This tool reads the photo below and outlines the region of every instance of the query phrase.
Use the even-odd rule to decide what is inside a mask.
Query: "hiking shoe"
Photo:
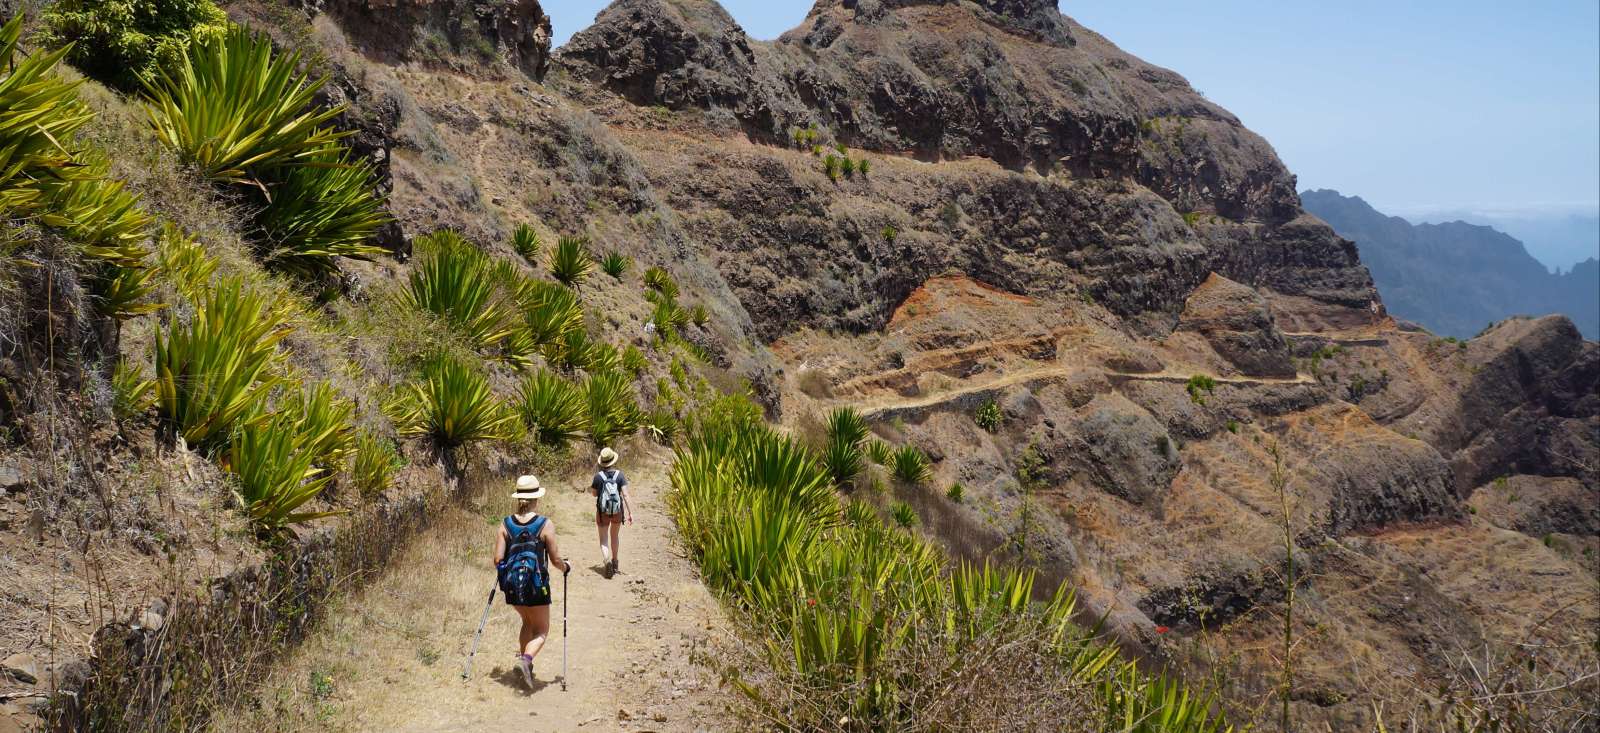
[[[613,558],[611,565],[612,567],[612,572],[616,573],[620,572],[620,558]]]
[[[524,654],[519,654],[517,660],[517,667],[526,686],[532,691],[534,684],[534,676],[531,667],[531,657]]]
[[[611,579],[615,571],[615,561],[607,561],[604,566],[603,576],[607,579]]]

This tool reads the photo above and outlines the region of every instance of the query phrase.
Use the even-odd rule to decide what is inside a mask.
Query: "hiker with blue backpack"
[[[621,470],[615,467],[619,457],[613,449],[606,447],[601,450],[597,461],[599,468],[591,482],[591,494],[596,498],[596,519],[605,577],[609,580],[619,569],[620,536],[621,526],[625,522],[631,525],[633,518],[627,495],[627,481]]]
[[[563,558],[558,548],[555,530],[548,518],[537,513],[538,500],[546,493],[535,476],[523,475],[518,478],[512,497],[517,503],[515,512],[504,518],[499,527],[494,557],[498,574],[498,587],[521,620],[516,665],[526,685],[532,690],[534,678],[532,663],[543,647],[550,628],[550,608],[552,597],[549,569],[551,564],[562,569],[564,576],[571,571],[571,564]]]

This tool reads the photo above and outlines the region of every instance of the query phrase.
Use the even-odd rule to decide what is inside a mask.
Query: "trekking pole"
[[[477,649],[490,611],[493,603],[494,597],[498,589],[497,585],[492,585],[490,594],[482,615],[480,621],[462,677],[469,680],[475,655]]]
[[[570,572],[570,564],[564,569],[563,578],[563,638],[562,669],[562,678],[561,689],[566,692],[567,686],[567,576]]]

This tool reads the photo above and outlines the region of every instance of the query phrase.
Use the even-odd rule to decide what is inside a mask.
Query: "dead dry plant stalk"
[[[1287,487],[1288,479],[1281,447],[1274,441],[1268,450],[1274,462],[1269,482],[1279,498],[1283,543],[1285,555],[1286,571],[1284,575],[1285,608],[1283,634],[1282,676],[1280,686],[1281,711],[1280,716],[1280,730],[1287,732],[1292,730],[1291,699],[1294,681],[1293,650],[1293,616],[1295,593],[1294,536],[1292,526],[1292,515]]]

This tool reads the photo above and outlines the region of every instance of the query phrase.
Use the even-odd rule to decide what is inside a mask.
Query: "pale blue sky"
[[[1330,188],[1362,196],[1386,212],[1419,217],[1438,210],[1595,211],[1600,205],[1600,4],[1593,0],[1537,0],[1521,3],[1456,0],[1305,2],[1251,0],[1199,3],[1188,0],[1067,0],[1063,11],[1146,61],[1173,68],[1271,142],[1305,188]],[[723,4],[754,38],[771,39],[798,23],[812,4],[807,0],[730,0]],[[600,0],[547,0],[558,46],[608,4]]]

